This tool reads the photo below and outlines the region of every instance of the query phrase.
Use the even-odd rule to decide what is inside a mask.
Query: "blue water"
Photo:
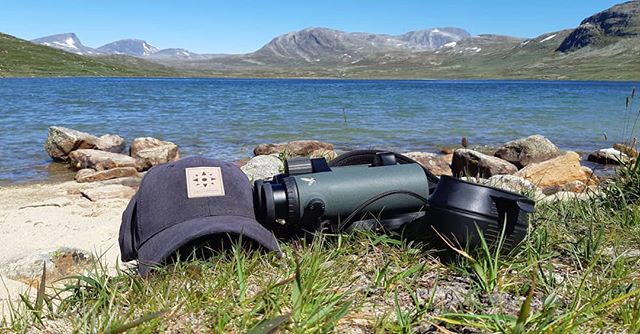
[[[468,137],[471,144],[495,146],[512,139],[537,133],[545,135],[562,148],[585,151],[606,147],[621,139],[625,116],[625,98],[638,83],[628,82],[500,81],[441,81],[230,79],[39,78],[35,79],[0,79],[0,184],[37,181],[70,174],[59,164],[52,164],[43,149],[49,125],[61,125],[100,135],[107,133],[120,134],[129,140],[141,136],[152,136],[177,143],[184,155],[202,154],[231,161],[250,156],[254,146],[260,143],[305,139],[315,139],[333,142],[339,149],[369,148],[373,147],[400,150],[436,151],[441,146],[456,145],[462,136]],[[603,132],[608,134],[608,141],[604,140]]]

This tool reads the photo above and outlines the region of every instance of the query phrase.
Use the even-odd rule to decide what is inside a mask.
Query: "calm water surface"
[[[390,81],[230,79],[39,78],[35,79],[0,79],[0,185],[70,176],[60,164],[52,164],[42,147],[50,125],[66,126],[99,135],[108,133],[119,134],[129,140],[142,136],[152,136],[178,143],[184,155],[200,154],[231,161],[250,156],[252,148],[259,143],[306,139],[317,139],[331,142],[341,149],[377,147],[403,151],[412,150],[436,151],[439,146],[457,144],[462,136],[467,136],[471,144],[498,145],[506,141],[536,133],[545,135],[562,148],[589,151],[608,146],[622,137],[625,98],[638,83],[628,82],[486,81]],[[608,133],[608,141],[604,140],[603,133]]]

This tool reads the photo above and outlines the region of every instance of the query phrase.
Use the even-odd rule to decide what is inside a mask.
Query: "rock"
[[[118,184],[112,184],[103,186],[81,190],[81,194],[87,198],[91,201],[95,202],[100,200],[120,198],[125,199],[130,199],[135,194],[135,190],[130,187]]]
[[[534,199],[538,199],[544,197],[543,192],[537,186],[521,177],[513,175],[496,175],[489,178],[486,184],[490,186],[517,193],[528,195]]]
[[[250,158],[242,158],[242,159],[235,161],[234,164],[235,165],[238,167],[241,167],[247,164],[250,160]]]
[[[97,171],[91,168],[86,168],[78,170],[74,178],[77,182],[91,182],[89,181],[79,181],[91,176],[92,175],[97,172]]]
[[[514,165],[506,161],[499,158],[490,156],[479,152],[467,149],[458,149],[454,151],[452,163],[451,167],[453,175],[460,176],[460,175],[477,176],[487,178],[495,175],[506,174],[512,174],[517,171],[517,167]]]
[[[441,149],[440,147],[440,152],[446,155],[453,154],[453,150],[451,148],[447,147],[442,147]]]
[[[119,167],[111,169],[108,170],[98,171],[91,169],[82,169],[76,174],[75,179],[76,181],[81,183],[86,182],[90,182],[101,181],[118,178],[125,177],[136,176],[138,172],[136,168],[132,167]]]
[[[333,150],[318,149],[310,153],[309,157],[312,158],[324,158],[327,160],[325,161],[330,161],[334,159],[338,156],[337,153]]]
[[[492,187],[520,194],[525,195],[534,200],[538,200],[544,198],[545,196],[541,189],[530,182],[520,177],[513,175],[496,175],[487,179],[476,177],[460,177],[460,180]]]
[[[55,160],[67,160],[69,154],[73,151],[80,149],[91,149],[96,147],[96,142],[98,138],[90,134],[72,129],[63,127],[53,126],[49,128],[48,137],[44,146],[45,149],[49,156]]]
[[[588,190],[590,188],[581,181],[576,180],[567,183],[563,185],[558,185],[547,187],[542,190],[545,195],[551,195],[555,194],[559,192],[571,192],[580,193]]]
[[[574,180],[562,186],[562,191],[569,192],[580,193],[584,192],[588,189],[587,185],[583,182],[578,180]]]
[[[248,177],[250,181],[270,179],[274,176],[280,173],[284,170],[284,165],[282,161],[275,155],[260,155],[255,157],[254,157],[246,164],[240,168]]]
[[[636,158],[639,156],[639,152],[634,148],[630,146],[623,144],[622,144],[617,143],[613,145],[613,148],[623,153],[632,158]]]
[[[71,152],[69,155],[69,159],[71,163],[71,167],[78,170],[81,169],[90,168],[99,171],[122,167],[136,167],[136,160],[126,155],[91,149],[81,149]]]
[[[100,184],[105,185],[121,185],[137,189],[139,186],[143,177],[143,173],[137,173],[135,176],[123,177],[108,180],[102,181],[100,181]]]
[[[597,192],[586,192],[580,193],[560,191],[554,194],[544,197],[543,201],[552,203],[555,202],[581,201],[591,200],[601,195]]]
[[[438,155],[430,153],[420,152],[410,152],[402,154],[416,161],[432,173],[437,176],[445,175],[452,176],[452,172],[450,164],[452,155]]]
[[[573,181],[580,181],[588,185],[597,184],[597,178],[586,170],[580,165],[580,157],[576,152],[569,151],[558,157],[543,162],[530,164],[519,171],[514,175],[522,177],[543,189],[548,187],[561,186]]]
[[[107,134],[102,136],[97,139],[95,148],[99,150],[115,153],[122,153],[126,145],[125,139],[120,136]]]
[[[171,142],[165,141],[150,137],[135,138],[131,144],[130,153],[131,157],[135,159],[136,163],[136,168],[140,171],[147,170],[153,166],[177,160],[180,158],[179,150],[177,145]]]
[[[93,257],[90,253],[80,249],[66,247],[62,247],[54,250],[48,250],[38,253],[15,259],[6,264],[2,270],[5,275],[13,279],[28,281],[39,278],[42,274],[43,267],[43,263],[46,263],[48,281],[57,278],[80,272],[90,264]]]
[[[557,146],[545,137],[540,135],[533,135],[528,137],[508,142],[503,145],[495,152],[494,156],[510,162],[520,169],[532,163],[541,162],[559,156],[561,153]]]
[[[598,151],[593,152],[588,156],[587,160],[589,161],[607,165],[619,165],[628,161],[629,157],[624,153],[618,150],[611,148],[606,149],[602,149]]]
[[[303,140],[299,141],[294,141],[286,143],[264,144],[258,145],[253,151],[255,156],[275,154],[284,154],[288,156],[308,156],[313,152],[319,150],[333,150],[334,148],[332,144],[320,141],[312,140]]]

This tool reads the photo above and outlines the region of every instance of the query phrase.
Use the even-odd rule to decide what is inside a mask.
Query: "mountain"
[[[74,33],[64,33],[60,34],[52,35],[32,40],[31,42],[63,50],[69,52],[82,55],[95,55],[100,54],[100,52],[92,48],[84,46],[79,39]]]
[[[457,28],[435,28],[409,32],[396,37],[397,39],[408,42],[412,44],[420,47],[426,50],[435,50],[448,44],[470,37],[469,33],[463,29]]]
[[[460,28],[436,28],[414,31],[399,35],[376,34],[360,32],[347,32],[325,28],[309,28],[275,37],[255,52],[235,55],[213,54],[197,54],[178,48],[160,50],[141,40],[125,40],[111,43],[98,49],[108,55],[92,56],[105,64],[116,64],[122,68],[138,68],[161,73],[172,71],[175,76],[285,77],[382,78],[438,78],[543,79],[616,80],[640,80],[640,0],[636,0],[617,5],[582,20],[577,28],[550,32],[531,38],[519,38],[489,34],[473,36]],[[56,40],[58,44],[80,46],[78,38],[67,41],[68,37]]]
[[[0,33],[0,77],[62,76],[176,76],[179,72],[171,68],[137,58],[122,56],[106,56],[93,56],[89,57],[68,52],[56,48],[38,44]],[[80,50],[80,43],[74,43]]]
[[[571,52],[588,46],[601,47],[609,45],[627,38],[638,37],[640,34],[640,1],[635,0],[620,4],[606,10],[593,15],[583,20],[578,27],[570,35],[566,37],[556,51],[563,52]]]
[[[160,50],[143,40],[135,39],[123,39],[102,46],[96,49],[99,51],[106,54],[120,54],[138,57],[148,56],[155,53]]]
[[[200,54],[192,52],[186,49],[180,48],[169,48],[167,49],[163,49],[151,54],[145,56],[142,58],[154,61],[172,63],[195,60],[200,60],[216,58],[225,57],[230,56],[227,54]]]
[[[179,48],[170,48],[166,49],[163,49],[147,55],[146,56],[150,58],[155,58],[159,59],[164,58],[173,58],[188,59],[192,59],[198,57],[199,55],[191,52],[185,49]]]
[[[308,28],[303,30],[292,32],[276,37],[260,49],[248,56],[261,63],[292,63],[290,62],[323,64],[336,63],[358,63],[373,54],[386,53],[420,51],[431,51],[441,47],[446,44],[457,41],[469,36],[469,32],[456,28],[437,28],[411,32],[403,35],[398,36],[357,32],[350,33],[326,28]]]

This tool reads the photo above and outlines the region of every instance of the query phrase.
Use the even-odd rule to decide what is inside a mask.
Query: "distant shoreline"
[[[589,80],[581,79],[548,79],[526,78],[422,78],[400,77],[298,77],[276,76],[269,77],[239,76],[4,76],[0,75],[0,80],[7,79],[173,79],[180,80],[185,79],[189,80],[193,79],[210,80],[208,79],[243,80],[288,80],[349,81],[440,81],[463,82],[465,81],[472,82],[562,82],[577,83],[582,82],[623,83],[627,82],[640,84],[640,78],[632,80],[602,79]]]

